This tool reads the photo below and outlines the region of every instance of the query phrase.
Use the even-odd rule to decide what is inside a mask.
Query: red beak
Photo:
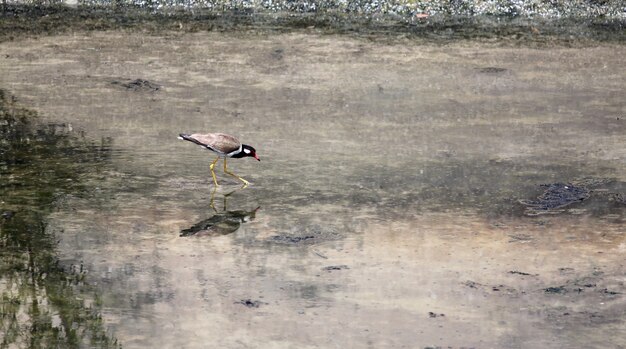
[[[260,159],[256,153],[255,152],[254,157],[255,159],[259,161],[260,161]]]

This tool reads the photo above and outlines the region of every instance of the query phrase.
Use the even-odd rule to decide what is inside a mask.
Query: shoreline
[[[554,18],[480,15],[476,16],[446,15],[402,16],[380,13],[349,13],[336,10],[309,12],[281,11],[277,12],[235,8],[220,10],[203,8],[195,9],[183,9],[175,8],[159,9],[131,6],[89,6],[83,5],[71,6],[64,4],[49,5],[5,4],[0,6],[0,42],[42,35],[48,36],[77,31],[130,30],[152,33],[161,33],[170,31],[183,33],[207,31],[260,33],[265,34],[295,32],[364,36],[370,39],[406,39],[431,43],[446,43],[472,40],[503,45],[541,47],[558,45],[568,47],[586,46],[598,43],[613,43],[622,44],[626,42],[626,19],[604,17]]]

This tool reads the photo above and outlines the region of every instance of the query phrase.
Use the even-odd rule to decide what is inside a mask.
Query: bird
[[[218,184],[217,179],[213,168],[220,158],[224,158],[224,172],[236,178],[242,182],[244,187],[248,186],[249,182],[243,178],[227,170],[227,158],[236,158],[253,157],[260,162],[260,159],[256,153],[255,148],[247,144],[243,144],[234,136],[222,133],[190,134],[180,133],[178,139],[185,140],[197,144],[204,148],[215,152],[218,156],[210,165],[210,169],[214,184],[217,188]]]

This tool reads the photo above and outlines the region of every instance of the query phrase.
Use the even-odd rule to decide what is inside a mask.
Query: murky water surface
[[[4,152],[0,203],[4,246],[15,252],[1,262],[8,271],[13,263],[37,276],[20,278],[19,268],[1,280],[5,312],[12,311],[12,322],[3,317],[4,344],[22,345],[38,332],[32,325],[45,308],[47,327],[57,330],[57,341],[84,338],[93,346],[216,348],[402,347],[407,348],[621,348],[626,342],[625,232],[626,158],[625,46],[607,45],[574,49],[505,48],[467,42],[442,46],[299,34],[244,36],[235,34],[207,33],[142,36],[118,32],[100,32],[0,43],[0,86],[20,107],[37,112],[39,119],[6,144],[19,145]],[[207,168],[213,156],[195,145],[175,139],[179,132],[227,132],[254,146],[263,161],[232,159],[230,169],[253,183],[241,190],[236,181],[218,171],[221,186],[215,191]],[[43,248],[49,259],[42,260],[28,247],[14,235],[33,231],[47,243]],[[11,332],[12,325],[27,329]]]

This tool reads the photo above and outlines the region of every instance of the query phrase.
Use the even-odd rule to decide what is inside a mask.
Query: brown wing
[[[233,136],[225,134],[219,133],[210,133],[206,134],[194,134],[190,135],[190,137],[207,146],[213,149],[218,152],[226,154],[239,149],[241,145],[238,139]]]

